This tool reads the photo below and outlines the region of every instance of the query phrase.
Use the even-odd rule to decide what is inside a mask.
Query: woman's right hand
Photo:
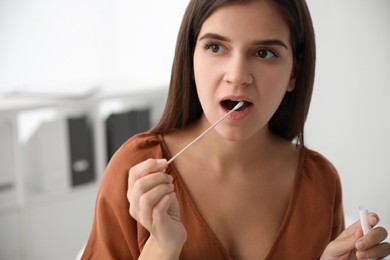
[[[186,231],[180,219],[180,213],[178,201],[175,194],[172,176],[166,174],[164,170],[168,162],[164,159],[149,159],[136,165],[129,170],[127,199],[128,198],[130,205],[129,211],[131,216],[150,232],[150,236],[144,247],[143,251],[152,251],[164,255],[179,255],[187,236]]]

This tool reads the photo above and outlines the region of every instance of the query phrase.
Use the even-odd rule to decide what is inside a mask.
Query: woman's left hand
[[[368,219],[369,224],[373,227],[364,237],[361,225],[359,220],[357,221],[346,229],[334,240],[328,244],[320,259],[323,260],[342,260],[371,259],[381,259],[389,255],[390,255],[390,245],[388,242],[384,242],[388,235],[386,229],[382,227],[375,227],[379,223],[379,218],[375,213],[370,213]]]

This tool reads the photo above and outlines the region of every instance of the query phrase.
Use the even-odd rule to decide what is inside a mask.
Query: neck
[[[280,143],[280,139],[274,136],[269,130],[266,125],[264,128],[249,137],[236,140],[228,140],[219,134],[216,129],[212,130],[203,137],[196,145],[198,149],[197,155],[212,164],[218,171],[225,172],[230,172],[244,171],[254,166],[254,164],[267,163],[275,150],[275,146]],[[191,136],[195,138],[209,127],[207,120],[201,120],[193,126],[193,127]]]

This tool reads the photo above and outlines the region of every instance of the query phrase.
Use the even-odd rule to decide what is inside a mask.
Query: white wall
[[[118,1],[110,4],[103,0],[91,1],[79,1],[75,0],[65,1],[38,0],[34,1],[22,0],[0,0],[0,86],[4,88],[16,85],[37,84],[44,82],[73,81],[99,79],[103,75],[110,77],[115,76],[118,66],[118,28],[117,23]]]
[[[168,83],[177,31],[184,9],[188,1],[179,0],[167,2],[156,0],[135,1],[131,0],[33,0],[0,0],[0,90],[9,89],[25,85],[34,85],[41,84],[48,85],[60,82],[78,83],[82,82],[91,83],[108,82],[122,80],[141,81],[153,84]]]
[[[390,182],[390,136],[390,104],[387,100],[390,96],[390,53],[388,49],[390,38],[390,15],[390,2],[386,0],[329,0],[325,1],[307,0],[311,9],[317,36],[318,53],[317,74],[313,99],[306,130],[306,141],[308,146],[319,151],[329,158],[340,172],[343,186],[346,214],[357,219],[357,205],[364,204],[380,214],[383,224],[390,228],[389,186]],[[152,84],[163,84],[168,82],[177,30],[187,1],[179,0],[170,1],[150,0],[137,1],[127,0],[56,0],[0,0],[0,90],[26,84],[31,85],[63,82],[98,82],[121,79],[136,79]]]
[[[380,214],[381,223],[390,229],[390,153],[389,149],[390,145],[390,53],[388,49],[390,40],[390,18],[388,14],[390,10],[390,2],[386,0],[367,1],[363,0],[329,0],[325,1],[309,0],[308,3],[311,10],[316,32],[318,51],[317,71],[314,94],[306,129],[307,145],[321,152],[332,161],[340,173],[343,186],[345,210],[347,215],[354,218],[358,218],[357,206],[361,204]]]

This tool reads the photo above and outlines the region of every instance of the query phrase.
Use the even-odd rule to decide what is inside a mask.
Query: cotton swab
[[[363,231],[363,235],[366,235],[371,229],[371,227],[368,222],[368,209],[362,206],[359,206],[359,214],[361,225]],[[367,260],[375,260],[371,258]]]
[[[361,225],[363,232],[364,236],[365,235],[369,232],[371,228],[368,222],[368,211],[365,207],[359,206],[359,213]]]
[[[186,150],[197,141],[212,129],[217,125],[224,119],[229,115],[241,107],[244,103],[244,101],[239,101],[237,105],[231,110],[216,122],[212,125],[195,139],[181,150],[167,162],[167,166],[168,165],[173,162],[176,158]]]

